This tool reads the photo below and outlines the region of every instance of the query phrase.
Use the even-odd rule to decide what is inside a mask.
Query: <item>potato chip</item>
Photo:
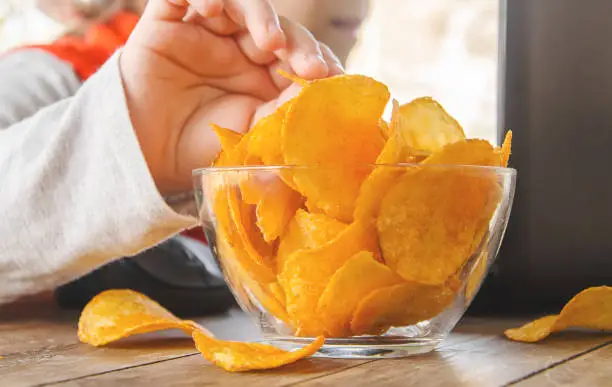
[[[211,337],[198,331],[193,331],[193,338],[197,348],[207,360],[227,371],[234,372],[239,372],[253,370],[261,370],[277,368],[297,361],[301,359],[313,355],[324,344],[325,338],[320,336],[308,345],[296,351],[290,352],[266,344],[254,343],[248,343],[219,340]]]
[[[465,139],[465,135],[461,127],[454,118],[447,113],[438,102],[429,97],[425,97],[416,99],[409,103],[399,107],[397,130],[397,134],[402,138],[404,144],[410,148],[433,152],[437,151],[445,145]]]
[[[433,154],[422,162],[423,164],[434,165],[462,165],[491,166],[496,167],[501,166],[501,160],[500,156],[491,145],[490,143],[484,140],[476,140],[471,139],[467,140],[462,140],[445,146],[439,151]]]
[[[267,183],[265,192],[256,207],[257,225],[261,232],[265,241],[270,242],[276,240],[286,228],[298,209],[303,205],[303,197],[284,183],[281,179],[275,176]]]
[[[399,163],[416,163],[421,161],[429,155],[429,152],[415,149],[406,144],[400,135],[401,115],[401,109],[397,101],[393,99],[393,109],[391,122],[387,130],[387,140],[381,152],[375,161],[377,165],[363,183],[361,187],[355,206],[354,219],[362,219],[366,217],[377,217],[381,202],[381,195],[389,190],[395,180],[402,174],[403,170],[399,168],[380,166],[383,165],[393,165]]]
[[[459,285],[460,284],[453,277],[449,282],[441,285],[427,285],[410,282],[377,289],[373,291],[361,301],[354,314],[350,325],[353,335],[372,334],[379,334],[394,326],[398,327],[412,325],[432,318],[438,315],[452,303]]]
[[[568,328],[573,327],[608,331],[612,331],[612,287],[606,286],[587,288],[580,292],[569,301],[561,311],[559,315],[552,315],[541,318],[518,328],[505,330],[505,334],[510,340],[525,342],[536,342],[544,339],[552,333],[561,331]]]
[[[404,280],[386,266],[376,261],[371,252],[359,252],[351,258],[333,275],[318,302],[317,313],[322,318],[325,334],[329,337],[341,337],[350,336],[350,324],[352,316],[360,302],[374,290],[402,283]]]
[[[215,195],[213,209],[216,219],[216,243],[217,247],[222,245],[226,247],[223,256],[230,257],[238,261],[240,266],[255,280],[260,283],[268,283],[276,281],[276,276],[274,270],[268,265],[268,261],[263,259],[252,245],[248,248],[244,247],[244,242],[249,240],[248,234],[242,225],[241,236],[234,220],[235,219],[242,219],[241,215],[232,214],[230,207],[230,197],[232,202],[231,207],[234,207],[234,212],[240,213],[240,203],[237,203],[233,187],[223,186],[219,186]]]
[[[386,193],[401,174],[401,170],[392,167],[378,166],[371,173],[361,186],[359,195],[356,202],[354,214],[354,220],[360,220],[370,218],[375,218],[378,214],[382,200],[381,196]]]
[[[355,202],[361,184],[370,172],[369,163],[373,163],[383,147],[384,141],[379,126],[379,121],[389,97],[387,87],[367,77],[355,75],[344,75],[316,81],[303,88],[290,107],[286,117],[282,132],[283,139],[282,146],[285,162],[290,165],[315,165],[328,166],[330,169],[301,169],[293,170],[293,179],[298,189],[307,199],[330,216],[348,222],[352,221]]]
[[[241,200],[246,204],[255,205],[263,198],[265,191],[265,182],[260,181],[260,177],[255,174],[250,173],[246,172],[243,179],[240,180],[239,184],[241,196]]]
[[[82,311],[78,324],[78,336],[80,341],[95,346],[101,346],[132,335],[167,329],[180,329],[189,334],[195,329],[200,329],[195,322],[181,320],[175,316],[156,302],[137,292],[125,289],[118,290],[107,290],[95,296]]]
[[[289,322],[284,304],[284,294],[273,273],[267,268],[262,268],[254,265],[241,247],[236,248],[231,246],[228,241],[228,238],[221,234],[221,229],[217,233],[216,243],[215,246],[219,254],[224,257],[222,265],[226,280],[240,300],[251,300],[260,310],[264,310],[271,314],[278,319],[285,322]]]
[[[303,336],[316,336],[324,333],[321,317],[316,312],[317,305],[320,297],[332,276],[341,267],[353,256],[361,251],[375,252],[377,248],[375,233],[373,226],[368,222],[357,221],[346,228],[343,232],[330,242],[318,248],[306,250],[299,250],[290,255],[285,262],[280,282],[284,288],[286,297],[286,308],[293,325],[297,330],[296,335]]]
[[[221,149],[227,152],[234,148],[239,144],[243,137],[243,134],[234,131],[226,128],[221,127],[215,124],[210,124],[213,130],[219,139],[221,145]]]
[[[280,165],[285,164],[281,150],[282,141],[281,132],[286,113],[292,101],[288,101],[280,107],[273,113],[259,120],[249,132],[251,134],[247,152],[260,158],[265,165]]]
[[[402,169],[389,166],[384,166],[379,164],[395,164],[403,161],[406,149],[399,143],[400,139],[395,133],[391,132],[390,136],[386,142],[384,147],[376,161],[377,166],[373,167],[371,172],[361,186],[355,206],[354,219],[363,219],[367,217],[377,217],[380,206],[382,194],[388,191],[394,182],[402,173]]]
[[[386,141],[390,136],[390,126],[388,122],[383,119],[380,119],[379,121],[379,125],[382,135],[382,136]]]
[[[487,249],[483,249],[474,267],[468,277],[465,292],[465,297],[467,303],[471,302],[477,293],[478,290],[487,273],[488,263],[488,256],[489,252]]]
[[[485,230],[482,224],[489,221],[501,197],[501,189],[496,180],[480,171],[460,170],[442,167],[432,167],[406,172],[388,192],[383,198],[377,223],[381,247],[386,264],[407,280],[425,284],[438,285],[443,283],[466,262],[480,243]]]
[[[243,136],[242,134],[233,131],[229,129],[224,128],[214,124],[210,124],[213,130],[219,139],[221,146],[221,151],[212,165],[220,167],[235,165],[236,161],[232,158],[234,157],[233,152],[235,148],[240,142]]]
[[[246,250],[247,254],[256,262],[269,267],[273,267],[274,246],[267,243],[263,238],[256,224],[256,220],[255,207],[247,204],[239,199],[236,190],[231,188],[226,191],[230,215],[236,232],[240,238],[242,243],[242,247]]]
[[[299,209],[287,227],[286,233],[281,237],[276,258],[277,262],[277,272],[282,272],[285,260],[294,252],[301,249],[313,249],[324,245],[334,239],[349,226],[323,214],[313,214]]]
[[[306,86],[310,83],[309,81],[298,77],[297,75],[291,74],[281,69],[276,69],[277,73],[283,77],[293,82],[302,86]]]
[[[505,136],[504,142],[503,143],[501,147],[498,151],[499,154],[501,159],[500,166],[503,167],[507,167],[508,165],[509,160],[511,152],[512,136],[512,131],[508,131]]]
[[[167,329],[180,329],[193,338],[197,348],[207,360],[229,371],[241,371],[276,368],[314,354],[324,343],[324,337],[319,337],[310,344],[294,352],[288,352],[269,345],[252,343],[242,343],[215,339],[213,335],[204,328],[192,321],[179,319],[156,302],[138,292],[122,289],[124,290],[108,290],[97,295],[86,305],[79,320],[78,335],[81,342],[96,346],[101,346],[132,335]]]

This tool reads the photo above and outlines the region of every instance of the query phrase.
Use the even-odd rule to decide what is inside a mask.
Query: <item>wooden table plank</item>
[[[352,368],[344,372],[302,383],[300,386],[333,386],[341,383],[345,385],[433,386],[502,386],[588,350],[601,344],[612,340],[611,335],[566,333],[551,338],[544,343],[538,344],[528,344],[512,342],[499,335],[487,336],[457,345],[447,347],[437,352],[418,357],[393,360],[379,360]]]
[[[0,356],[0,385],[23,386],[57,384],[64,386],[133,385],[199,385],[204,383],[218,385],[245,383],[251,386],[299,385],[370,384],[381,382],[399,385],[499,385],[521,379],[611,340],[612,336],[570,333],[554,337],[542,344],[531,345],[510,342],[499,336],[505,328],[519,325],[524,320],[494,319],[468,319],[458,327],[440,350],[433,354],[413,358],[374,361],[311,359],[277,370],[255,373],[231,374],[211,365],[196,353],[190,340],[181,338],[182,333],[171,331],[155,333],[127,339],[106,348],[94,348],[78,343],[76,336],[76,313],[39,309],[34,315],[0,314]],[[229,314],[202,319],[200,322],[222,338],[240,340],[258,339],[258,330],[242,312],[233,309]]]
[[[141,367],[133,367],[115,372],[83,378],[73,381],[66,385],[104,385],[108,383],[132,385],[137,380],[138,385],[164,384],[173,385],[197,385],[204,382],[211,383],[247,383],[250,387],[259,385],[264,386],[271,386],[271,376],[274,380],[272,385],[281,385],[293,383],[336,372],[368,362],[367,360],[312,359],[273,371],[256,373],[230,374],[210,364],[199,355],[186,357],[169,361],[159,362]],[[444,345],[452,345],[473,339],[471,334],[457,334],[451,336]],[[180,378],[175,377],[178,371]],[[211,324],[205,324],[208,328]]]
[[[242,373],[229,373],[209,363],[198,354],[198,355],[119,371],[80,379],[58,384],[62,386],[88,386],[125,385],[136,386],[157,385],[190,386],[204,384],[209,385],[247,385],[251,387],[266,387],[270,386],[294,384],[298,382],[339,372],[372,361],[370,360],[314,359],[305,360],[279,369],[264,372]],[[448,345],[461,343],[472,338],[468,336],[457,334],[448,339]]]
[[[548,369],[516,384],[517,387],[553,386],[557,387],[572,386],[608,386],[612,385],[612,342],[602,347],[601,347],[563,363],[553,368]]]
[[[0,384],[10,386],[28,386],[65,380],[176,358],[197,353],[191,340],[180,331],[164,331],[130,338],[104,348],[96,348],[79,343],[76,334],[76,324],[78,313],[57,311],[54,315],[47,316],[47,320],[38,316],[30,316],[33,320],[22,322],[16,318],[0,320]],[[237,340],[252,340],[260,338],[259,331],[243,312],[233,309],[229,313],[197,320],[219,337]]]
[[[532,346],[509,342],[499,336],[506,327],[520,324],[513,320],[467,319],[451,336],[437,353],[419,357],[394,360],[348,360],[312,359],[276,370],[254,373],[232,374],[211,365],[199,356],[192,356],[78,379],[59,384],[63,387],[118,385],[143,386],[152,384],[184,386],[199,385],[241,385],[269,387],[273,386],[322,384],[327,385],[373,385],[388,383],[399,385],[454,385],[463,380],[465,384],[480,380],[480,385],[496,385],[497,368],[505,367],[500,378],[502,382],[517,379],[548,364],[549,359],[561,359],[586,350],[606,340],[605,336],[581,335],[565,335],[563,340],[554,340],[547,346],[541,346],[539,351],[533,352]],[[508,354],[499,355],[508,348],[512,350]],[[529,361],[537,363],[529,368]]]

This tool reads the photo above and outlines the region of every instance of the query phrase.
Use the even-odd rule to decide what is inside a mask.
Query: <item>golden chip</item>
[[[485,248],[480,255],[476,263],[468,277],[465,292],[466,302],[470,303],[476,295],[479,288],[487,273],[488,263],[488,257],[489,251]]]
[[[355,312],[351,322],[351,330],[354,335],[371,334],[379,334],[394,326],[406,326],[430,319],[438,315],[452,303],[459,285],[460,284],[453,277],[449,282],[441,285],[427,285],[410,282],[377,289],[373,291],[361,301]]]
[[[397,133],[402,139],[404,144],[410,148],[432,152],[436,152],[445,145],[465,139],[465,135],[461,127],[454,118],[447,113],[438,102],[429,97],[425,97],[416,99],[409,103],[399,107],[397,129]]]
[[[355,206],[354,219],[359,220],[377,217],[382,200],[381,197],[386,193],[401,174],[402,170],[393,167],[377,166],[363,183]]]
[[[216,245],[217,251],[223,257],[222,266],[228,283],[235,293],[239,294],[241,300],[251,300],[257,304],[259,308],[268,312],[281,321],[289,322],[284,305],[284,295],[272,271],[265,267],[258,266],[253,263],[241,247],[233,247],[228,243],[228,238],[221,234],[221,230],[217,231]]]
[[[402,283],[403,280],[386,266],[374,260],[372,253],[367,251],[358,253],[351,258],[333,275],[318,302],[317,313],[321,317],[326,335],[330,337],[341,337],[350,336],[350,324],[352,316],[360,302],[374,290]]]
[[[80,341],[95,346],[101,346],[135,334],[139,334],[168,329],[180,329],[189,334],[195,329],[203,329],[193,322],[180,320],[175,316],[156,302],[137,292],[125,289],[109,290],[96,295],[86,306],[81,314],[78,324],[78,336]]]
[[[269,345],[256,343],[247,343],[219,340],[211,337],[198,331],[193,331],[193,338],[197,348],[206,359],[212,363],[219,366],[227,371],[234,372],[271,369],[283,366],[312,355],[324,344],[324,337],[319,337],[308,345],[296,351],[290,352]]]
[[[366,217],[377,217],[381,202],[381,195],[389,190],[393,183],[403,171],[402,169],[390,166],[380,166],[383,165],[393,165],[399,163],[413,163],[422,161],[424,155],[429,155],[429,152],[414,149],[407,145],[399,134],[401,130],[401,109],[397,101],[393,99],[393,109],[391,122],[387,130],[387,140],[381,152],[375,161],[377,165],[363,183],[361,187],[355,206],[354,219],[362,219]]]
[[[233,216],[230,207],[235,207],[233,213],[240,212],[240,203],[237,202],[233,187],[220,186],[215,194],[213,209],[216,216],[216,246],[223,244],[226,248],[224,255],[238,261],[241,268],[245,271],[255,280],[260,283],[268,283],[276,281],[276,277],[273,269],[268,264],[269,260],[265,260],[256,250],[249,241],[248,234],[243,226],[240,234],[238,228],[233,219],[242,219],[241,215]],[[245,242],[249,243],[250,247],[244,247]],[[230,197],[232,203],[230,206]]]
[[[221,151],[212,165],[220,167],[236,165],[234,150],[244,136],[241,134],[214,124],[210,124],[213,130],[219,139],[221,146]]]
[[[279,178],[275,176],[267,182],[265,191],[256,206],[257,225],[263,235],[264,241],[269,242],[276,240],[286,228],[298,209],[302,206],[303,202],[302,196],[288,186]]]
[[[484,140],[476,140],[471,139],[467,140],[462,140],[445,146],[439,151],[433,154],[423,161],[423,164],[434,165],[464,165],[487,166],[497,167],[501,165],[501,161],[500,156],[491,145],[490,143]]]
[[[380,131],[381,129],[382,136],[385,140],[389,138],[390,134],[390,126],[388,122],[383,119],[380,119],[379,123]]]
[[[248,146],[248,153],[254,155],[261,159],[265,165],[282,165],[284,161],[281,149],[281,143],[282,141],[281,132],[286,113],[292,101],[288,101],[280,107],[273,113],[259,120],[250,131],[250,140]]]
[[[480,243],[485,231],[483,225],[489,222],[501,197],[501,189],[496,180],[478,170],[459,170],[442,167],[432,167],[413,170],[405,173],[383,198],[377,223],[381,247],[386,264],[407,280],[425,284],[438,285],[443,283],[467,261]]]
[[[243,135],[239,133],[226,128],[221,127],[215,124],[210,124],[213,130],[219,139],[221,145],[221,149],[226,152],[230,151],[238,145],[242,139]]]
[[[308,85],[310,81],[301,78],[296,75],[292,74],[289,73],[281,69],[276,69],[277,73],[283,77],[299,85],[304,86]]]
[[[525,342],[536,342],[544,339],[552,333],[561,331],[571,327],[575,327],[598,330],[612,330],[612,287],[606,286],[587,288],[580,292],[569,301],[562,310],[559,315],[553,315],[544,317],[527,324],[519,328],[505,330],[505,334],[510,340]]]
[[[303,336],[316,336],[324,333],[321,317],[315,312],[320,297],[332,276],[341,267],[353,256],[361,251],[375,252],[377,248],[375,232],[371,223],[358,221],[352,224],[333,240],[318,248],[307,250],[299,250],[290,255],[285,262],[282,274],[279,280],[285,291],[286,299],[286,308],[293,325],[297,330],[296,335]]]
[[[110,290],[99,294],[88,303],[81,314],[78,331],[79,338],[82,342],[95,346],[101,346],[131,335],[167,329],[181,329],[193,338],[197,348],[206,359],[228,371],[241,371],[276,368],[314,354],[324,344],[324,338],[320,337],[301,349],[293,352],[288,352],[269,345],[252,343],[242,343],[215,339],[213,335],[204,328],[192,321],[179,319],[156,302],[137,292],[129,290]]]
[[[287,230],[280,240],[277,255],[277,269],[279,273],[282,272],[284,263],[289,255],[298,250],[303,249],[312,249],[322,246],[335,238],[349,226],[323,214],[313,214],[299,209],[287,227]]]
[[[366,164],[373,163],[383,147],[384,140],[379,127],[379,121],[390,94],[385,86],[367,77],[355,75],[345,75],[319,80],[305,86],[289,108],[282,131],[283,140],[282,145],[285,162],[290,165],[316,165],[330,167],[318,169],[298,169],[293,171],[293,179],[299,191],[313,204],[332,217],[348,222],[352,221],[355,202],[361,184],[371,170]]]
[[[501,159],[500,166],[503,167],[507,167],[508,165],[509,160],[511,152],[512,136],[512,131],[508,131],[505,136],[504,142],[503,143],[501,147],[498,151],[499,154]]]
[[[256,207],[247,204],[239,199],[236,190],[231,188],[226,191],[230,215],[236,231],[242,242],[242,246],[253,260],[261,264],[269,267],[273,267],[274,246],[267,243],[264,239],[256,224]]]

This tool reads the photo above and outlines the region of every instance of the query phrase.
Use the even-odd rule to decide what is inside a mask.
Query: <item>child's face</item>
[[[356,41],[356,34],[367,13],[369,0],[271,0],[278,13],[305,26],[314,34],[316,38],[327,44],[338,56],[344,63]],[[70,24],[76,16],[74,4],[79,2],[72,0],[38,0],[38,5],[50,16],[63,23]],[[142,12],[148,0],[79,0],[85,4],[104,4],[122,3],[125,8],[138,13]]]

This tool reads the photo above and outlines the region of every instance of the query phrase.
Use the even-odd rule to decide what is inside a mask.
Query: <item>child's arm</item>
[[[132,255],[194,224],[196,219],[179,215],[168,207],[157,191],[141,153],[129,119],[116,58],[113,58],[101,71],[84,84],[75,96],[56,103],[42,110],[30,118],[0,132],[0,275],[0,304],[18,296],[51,288],[84,274],[116,257]]]
[[[220,145],[208,125],[213,122],[246,132],[252,119],[294,93],[288,80],[276,76],[276,68],[284,68],[304,78],[313,79],[336,74],[341,71],[337,59],[304,28],[286,19],[279,20],[268,0],[150,0],[147,10],[120,55],[116,55],[73,96],[45,108],[26,120],[0,131],[0,290],[0,303],[25,294],[51,288],[79,276],[116,257],[133,255],[196,223],[196,219],[178,214],[160,196],[179,194],[191,189],[191,171],[210,164]]]
[[[0,130],[32,116],[41,109],[63,99],[73,96],[81,85],[81,81],[76,74],[70,64],[45,51],[38,49],[21,49],[6,54],[0,58]]]

